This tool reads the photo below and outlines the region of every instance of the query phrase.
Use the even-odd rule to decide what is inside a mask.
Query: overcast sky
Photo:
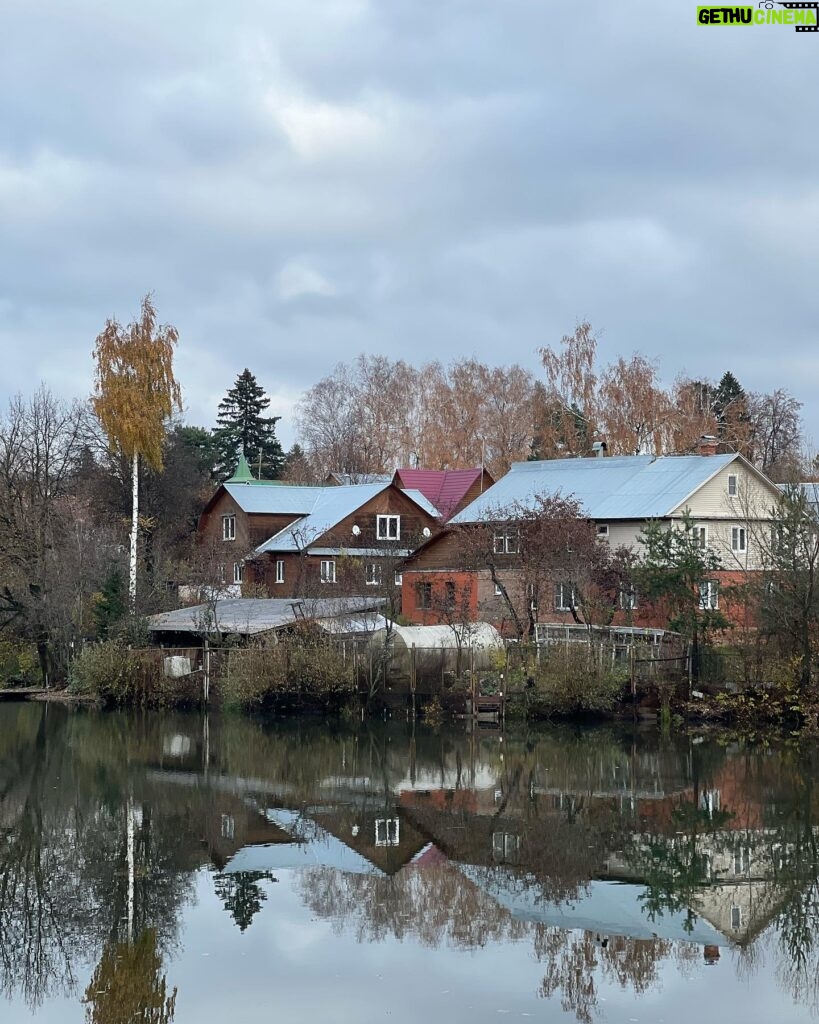
[[[804,403],[808,429],[819,439],[819,411],[809,407],[819,384],[819,137],[815,105],[819,84],[819,36],[783,27],[699,27],[694,0],[549,3],[539,0],[336,0],[138,1],[3,0],[0,10],[0,399],[44,380],[65,394],[85,395],[91,386],[93,340],[108,315],[132,318],[145,291],[153,289],[160,317],[180,330],[178,365],[190,421],[212,425],[219,397],[246,365],[273,396],[285,443],[292,441],[290,414],[298,394],[338,362],[365,350],[419,360],[467,355],[537,369],[536,346],[555,342],[584,317],[603,333],[603,357],[639,350],[659,361],[664,379],[680,372],[717,377],[729,367],[749,390],[789,387]]]

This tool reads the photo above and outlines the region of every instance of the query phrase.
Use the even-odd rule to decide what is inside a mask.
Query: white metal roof
[[[356,511],[390,485],[382,483],[315,488],[316,494],[312,507],[302,519],[280,531],[257,548],[257,553],[274,552],[294,552],[302,550]],[[438,513],[425,496],[415,489],[401,492],[432,517],[438,518]]]
[[[723,468],[741,456],[730,454],[710,456],[628,456],[597,458],[577,458],[515,463],[507,474],[453,518],[453,524],[480,522],[513,505],[530,506],[535,496],[545,494],[576,498],[589,518],[597,520],[635,520],[666,517]]]
[[[218,632],[250,636],[288,626],[300,621],[315,620],[357,621],[364,613],[376,611],[384,605],[384,598],[365,596],[359,597],[309,599],[293,598],[289,599],[275,598],[258,599],[244,598],[218,600],[211,605],[202,604],[149,616],[149,631],[191,633],[202,635]]]

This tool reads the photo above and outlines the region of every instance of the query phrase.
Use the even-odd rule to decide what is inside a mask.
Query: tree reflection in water
[[[176,988],[168,995],[165,975],[161,973],[162,961],[157,951],[157,936],[155,930],[147,929],[133,942],[109,942],[104,948],[101,959],[85,992],[86,1020],[91,1024],[172,1024],[175,1010]]]
[[[89,1023],[134,1020],[170,1024],[177,1000],[164,972],[179,947],[184,908],[192,899],[196,873],[206,865],[228,920],[243,932],[264,914],[273,872],[263,853],[275,849],[279,863],[301,864],[304,843],[314,842],[317,860],[333,848],[339,860],[289,874],[307,908],[362,943],[395,936],[433,948],[475,949],[516,942],[542,965],[541,991],[586,1024],[596,1016],[602,984],[613,984],[638,995],[657,985],[665,964],[687,972],[702,961],[711,934],[743,978],[768,969],[799,1005],[819,1011],[819,857],[817,839],[819,754],[809,739],[763,750],[603,730],[549,730],[488,736],[399,725],[268,724],[238,717],[211,720],[206,730],[198,716],[69,714],[60,709],[33,705],[0,708],[0,987],[7,996],[22,997],[30,1008],[61,992],[81,996],[76,979],[97,965],[83,999]],[[643,925],[629,931],[615,913],[596,930],[573,925],[572,908],[616,879],[642,898]]]

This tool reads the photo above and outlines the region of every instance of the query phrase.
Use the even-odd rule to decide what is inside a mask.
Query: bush
[[[540,663],[535,669],[528,686],[524,691],[528,714],[532,717],[546,717],[609,713],[616,709],[622,698],[628,680],[627,673],[623,668],[602,668],[595,659],[590,659],[587,648],[579,646],[575,649],[559,649],[542,653]]]
[[[356,694],[350,663],[345,664],[340,650],[336,645],[300,636],[284,638],[272,646],[231,651],[226,660],[226,667],[221,682],[222,699],[229,705],[250,708],[274,704],[300,707],[305,705],[326,710],[336,709],[352,700]]]
[[[201,674],[195,674],[179,678],[167,678],[164,674],[164,659],[166,652],[156,649],[133,650],[120,640],[110,640],[85,647],[72,664],[69,682],[69,692],[93,697],[107,704],[127,706],[153,706],[194,703],[199,697]]]
[[[39,667],[36,652],[32,645],[9,639],[0,641],[0,686],[26,686],[35,685],[39,678]]]

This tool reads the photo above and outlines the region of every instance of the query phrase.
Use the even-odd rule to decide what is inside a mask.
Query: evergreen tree
[[[260,883],[264,881],[273,881],[277,880],[269,872],[253,871],[244,871],[231,874],[220,874],[215,877],[215,891],[241,932],[245,931],[252,922],[254,916],[261,910],[262,904],[267,898],[267,894]]]
[[[724,439],[733,432],[731,428],[732,424],[741,422],[746,416],[745,392],[737,379],[730,371],[726,371],[720,380],[713,394],[712,405],[719,427],[720,438]]]
[[[123,618],[127,609],[124,591],[124,582],[122,574],[118,567],[113,567],[109,573],[97,598],[93,612],[97,635],[103,639],[109,636],[111,628]]]
[[[224,480],[233,473],[239,456],[244,454],[254,472],[262,478],[271,479],[278,478],[284,466],[285,456],[275,433],[275,425],[281,417],[266,417],[262,415],[270,405],[270,399],[247,367],[238,377],[220,404],[217,419],[218,425],[213,434],[218,456],[216,464],[219,477]]]

